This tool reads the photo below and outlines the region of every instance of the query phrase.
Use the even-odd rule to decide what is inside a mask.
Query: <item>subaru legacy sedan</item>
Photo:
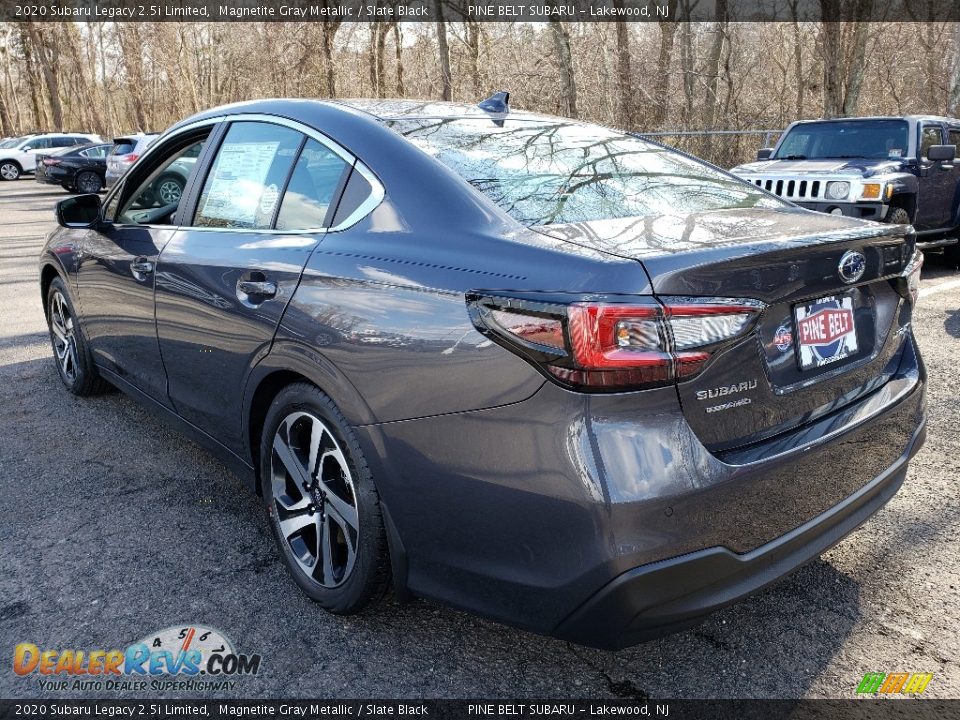
[[[40,284],[59,376],[68,391],[81,396],[117,386],[220,456],[263,501],[281,557],[301,590],[332,613],[356,613],[393,585],[397,598],[428,597],[527,629],[593,646],[618,648],[682,628],[813,560],[864,522],[895,494],[925,436],[924,371],[910,327],[922,260],[911,228],[808,212],[689,156],[599,125],[511,110],[503,93],[478,105],[400,101],[267,100],[216,108],[178,123],[157,139],[108,194],[64,199],[40,261]],[[194,158],[177,200],[170,202],[156,186],[183,157]]]

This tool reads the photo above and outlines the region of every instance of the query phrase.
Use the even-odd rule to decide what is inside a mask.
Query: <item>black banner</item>
[[[68,21],[103,22],[222,22],[245,21],[312,22],[424,22],[442,19],[453,22],[545,22],[555,20],[566,22],[657,22],[718,21],[722,22],[813,21],[923,22],[938,21],[960,21],[960,3],[955,0],[533,0],[526,2],[511,0],[4,0],[0,5],[0,20],[35,22]]]
[[[209,700],[156,700],[0,700],[0,718],[32,718],[36,720],[71,717],[155,719],[180,718],[232,719],[239,718],[273,718],[315,720],[342,720],[346,718],[431,718],[445,720],[493,719],[508,718],[514,720],[557,720],[569,718],[670,718],[682,720],[795,720],[862,718],[866,720],[947,720],[960,717],[960,700],[878,700],[870,699],[789,701],[781,700],[670,700],[603,701],[583,700]]]

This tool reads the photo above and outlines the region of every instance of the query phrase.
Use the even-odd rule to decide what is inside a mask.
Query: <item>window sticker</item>
[[[204,217],[228,221],[234,224],[253,225],[266,194],[271,208],[276,201],[276,188],[271,199],[263,184],[276,155],[279,142],[268,143],[241,143],[225,145],[220,150],[210,183],[209,190],[201,213]]]
[[[902,157],[903,152],[901,148],[892,148],[888,150],[888,156],[893,158],[897,158]]]

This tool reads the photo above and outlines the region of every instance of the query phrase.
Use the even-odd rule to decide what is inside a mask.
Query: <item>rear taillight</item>
[[[61,163],[61,159],[51,158],[46,158],[41,161],[44,166],[50,166],[57,165]]]
[[[120,161],[126,164],[131,164],[138,159],[139,155],[134,153],[132,153],[120,157]]]
[[[479,330],[508,349],[526,358],[563,385],[586,390],[621,390],[660,386],[691,378],[701,371],[718,348],[749,333],[764,306],[757,301],[708,298],[659,298],[645,297],[564,303],[470,293],[468,300],[471,316]]]

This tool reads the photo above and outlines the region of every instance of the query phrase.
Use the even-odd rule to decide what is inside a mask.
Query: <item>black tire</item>
[[[111,387],[98,373],[87,345],[69,294],[62,279],[58,277],[52,281],[47,293],[46,304],[46,314],[56,367],[61,380],[68,391],[77,396],[89,396],[107,391]]]
[[[287,569],[303,592],[331,613],[346,615],[356,613],[385,595],[390,583],[390,564],[379,496],[356,436],[332,400],[317,388],[307,383],[294,383],[281,390],[271,405],[265,419],[260,448],[260,470],[263,495],[274,538]],[[309,470],[311,445],[316,446],[314,467]],[[326,551],[322,551],[323,540],[327,540]]]
[[[103,186],[103,182],[101,178],[96,172],[90,171],[82,171],[75,177],[73,185],[77,192],[85,194],[94,194],[99,193]]]
[[[174,174],[167,174],[160,177],[153,183],[152,190],[152,194],[162,206],[175,203],[179,203],[185,186],[185,182],[183,178]]]
[[[22,168],[16,161],[10,160],[6,160],[0,163],[0,180],[18,180],[22,175]]]
[[[907,225],[911,224],[911,220],[908,211],[901,207],[893,206],[888,209],[884,222],[891,224],[902,224]]]
[[[944,247],[943,256],[944,263],[950,267],[955,268],[960,267],[960,243],[956,243]]]

